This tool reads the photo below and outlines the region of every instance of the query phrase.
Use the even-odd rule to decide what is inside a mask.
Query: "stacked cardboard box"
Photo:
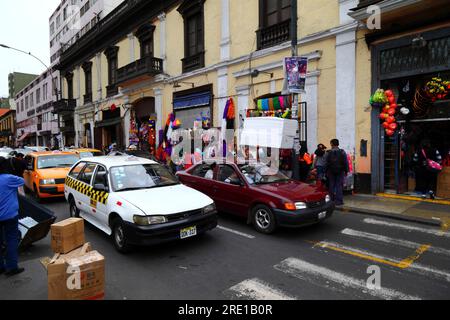
[[[437,196],[441,198],[450,198],[450,166],[449,168],[448,166],[443,168],[442,172],[440,172],[438,176],[437,187]]]
[[[71,218],[52,225],[51,230],[51,246],[55,254],[52,258],[45,258],[41,261],[47,270],[48,280],[48,300],[99,300],[104,298],[105,274],[104,276],[105,261],[104,257],[99,253],[91,248],[90,243],[85,243],[84,236],[84,223],[82,219]]]

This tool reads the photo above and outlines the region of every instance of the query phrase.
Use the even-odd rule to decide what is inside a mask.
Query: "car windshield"
[[[78,156],[74,154],[75,155],[56,155],[42,156],[38,157],[37,166],[38,169],[60,168],[69,168],[79,160]]]
[[[162,166],[158,164],[141,164],[137,165],[131,165],[111,168],[110,172],[113,190],[117,192],[145,189],[175,185],[179,184],[178,179]]]
[[[289,181],[290,179],[279,171],[262,164],[255,165],[245,165],[239,166],[239,168],[249,184],[253,185],[266,184],[285,182]]]

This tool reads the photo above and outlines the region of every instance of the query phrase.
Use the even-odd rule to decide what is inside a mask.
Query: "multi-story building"
[[[9,109],[10,107],[10,105],[9,98],[0,98],[0,109]]]
[[[52,91],[52,77],[48,75],[51,72],[45,72],[29,84],[15,96],[17,128],[17,139],[16,141],[18,145],[46,146],[52,147],[60,145],[57,139],[59,132],[57,118],[52,112],[55,95]]]
[[[9,109],[0,109],[0,147],[5,146],[15,146],[15,125],[16,123],[15,110]]]
[[[56,67],[59,62],[59,56],[63,48],[69,46],[81,35],[94,26],[104,15],[108,13],[123,0],[62,0],[60,4],[49,19],[50,45],[51,67],[43,73],[34,81],[19,93],[14,95],[17,105],[18,136],[17,143],[44,145],[55,147],[74,144],[74,134],[73,117],[68,120],[64,116],[64,107],[70,108],[72,104],[67,104],[61,97],[60,74]],[[63,108],[57,108],[63,104]]]
[[[9,102],[11,109],[16,109],[16,106],[14,105],[14,101],[16,94],[32,81],[38,77],[38,75],[32,74],[21,73],[17,72],[13,72],[8,75],[8,86],[9,98]]]
[[[98,22],[120,4],[124,0],[62,0],[60,4],[49,18],[50,46],[51,65],[55,66],[59,63],[59,59],[62,52],[76,43],[76,41],[90,30],[96,27]],[[54,112],[60,114],[61,143],[68,145],[73,145],[75,141],[73,119],[67,111],[73,110],[74,106],[72,102],[58,96],[55,101],[56,109]],[[55,69],[53,76],[58,86],[61,80],[59,71]]]
[[[100,148],[115,142],[125,147],[130,144],[130,128],[154,126],[157,144],[169,114],[173,112],[185,128],[194,128],[198,119],[209,115],[213,127],[221,127],[226,100],[233,98],[237,107],[236,127],[240,127],[249,111],[257,108],[259,99],[282,97],[284,79],[283,58],[291,55],[291,0],[255,0],[239,1],[223,0],[149,1],[137,0],[124,2],[61,54],[59,68],[65,76],[63,83],[63,95],[75,107],[74,120],[77,144],[92,144]],[[420,0],[399,2],[386,0],[381,2],[381,16],[387,24],[379,33],[368,30],[365,25],[367,6],[380,1],[356,0],[298,0],[298,35],[299,55],[308,57],[308,71],[306,79],[306,93],[301,95],[302,106],[301,117],[307,124],[303,136],[311,153],[318,143],[326,143],[337,137],[341,142],[341,147],[351,155],[357,191],[378,192],[390,188],[381,183],[386,175],[396,171],[385,161],[391,161],[387,154],[382,153],[392,144],[385,144],[379,121],[368,102],[373,89],[384,84],[377,75],[380,58],[390,58],[383,70],[388,73],[406,69],[414,63],[395,59],[399,52],[390,51],[384,56],[374,49],[380,43],[407,33],[401,46],[416,48],[417,44],[410,35],[435,28],[430,50],[425,57],[415,57],[426,66],[432,58],[439,64],[438,72],[447,70],[448,47],[445,23],[449,23],[445,1]],[[443,13],[438,25],[429,13],[434,11]],[[413,30],[408,19],[415,22],[419,19],[423,29]],[[400,17],[404,9],[409,19]],[[403,27],[395,26],[397,21],[402,21]]]

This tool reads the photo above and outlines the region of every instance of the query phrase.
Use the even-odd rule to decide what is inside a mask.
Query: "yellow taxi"
[[[79,155],[80,159],[92,157],[102,156],[104,155],[102,151],[96,149],[88,148],[77,148],[73,149],[70,149],[71,152],[74,152]]]
[[[74,152],[60,151],[51,151],[47,152],[33,152],[27,155],[25,159],[26,163],[26,169],[23,176],[25,181],[25,192],[32,192],[35,198],[39,201],[44,198],[64,197],[64,191],[65,179],[73,164],[77,162],[80,158],[80,155]]]

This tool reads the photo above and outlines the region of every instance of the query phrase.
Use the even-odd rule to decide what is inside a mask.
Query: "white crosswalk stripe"
[[[406,300],[420,300],[420,297],[413,296],[391,289],[382,287],[378,289],[368,289],[366,282],[343,274],[324,267],[319,266],[296,258],[289,258],[274,266],[274,268],[280,271],[291,275],[303,280],[316,284],[320,284],[321,280],[330,281],[342,287],[360,290],[362,292],[378,298],[389,300],[397,299]]]
[[[411,231],[415,231],[430,234],[436,236],[442,237],[442,236],[446,237],[450,237],[450,233],[445,231],[441,231],[434,229],[423,228],[406,224],[396,223],[380,220],[369,218],[364,219],[364,223],[383,226],[401,229]]]
[[[252,278],[254,279],[249,279],[237,284],[229,289],[235,296],[239,298],[243,298],[251,300],[298,300],[265,282],[256,278]]]
[[[324,241],[319,243],[317,247],[325,248],[329,247],[333,247],[348,251],[351,251],[360,254],[395,263],[400,263],[400,259],[397,259],[369,252],[369,251],[356,248],[340,244],[333,242]],[[429,276],[450,282],[450,273],[440,270],[434,268],[429,266],[425,266],[418,263],[414,262],[408,268],[403,270],[416,272],[423,275]]]
[[[400,239],[392,238],[386,236],[360,231],[348,228],[341,231],[342,234],[358,238],[366,239],[385,243],[393,245],[397,245],[408,248],[415,249],[420,248],[421,244],[414,242],[409,241]],[[450,250],[445,249],[431,246],[428,250],[428,252],[450,256]]]

